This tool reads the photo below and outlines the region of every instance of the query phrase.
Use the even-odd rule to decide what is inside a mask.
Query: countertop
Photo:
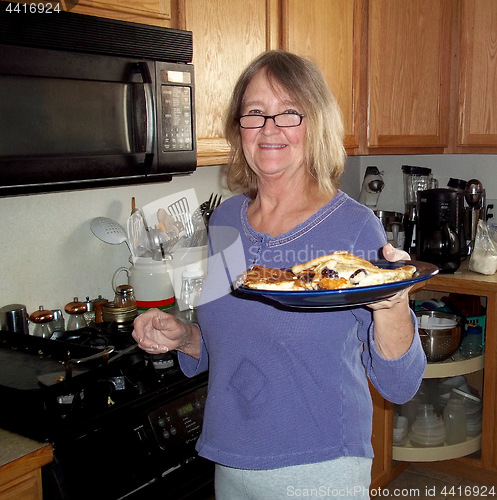
[[[413,291],[423,288],[429,290],[435,286],[439,286],[447,289],[458,288],[459,293],[463,293],[466,291],[475,293],[479,291],[484,292],[497,292],[497,273],[490,275],[485,275],[468,270],[469,258],[464,261],[456,272],[452,273],[439,273],[434,277],[425,282],[420,283],[419,286],[414,285]]]
[[[47,443],[41,443],[5,430],[0,428],[0,486],[8,482],[43,466],[49,463],[53,460],[53,454],[51,445]]]

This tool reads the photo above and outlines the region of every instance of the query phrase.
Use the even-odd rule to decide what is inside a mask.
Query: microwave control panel
[[[191,151],[193,147],[192,112],[192,104],[191,87],[187,86],[161,85],[162,115],[162,152],[175,151]]]

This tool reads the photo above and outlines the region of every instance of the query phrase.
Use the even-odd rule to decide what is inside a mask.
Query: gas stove
[[[110,499],[133,498],[153,498],[154,490],[161,491],[161,498],[197,498],[193,492],[200,488],[212,488],[212,465],[197,456],[194,446],[200,433],[207,390],[207,374],[188,378],[181,373],[176,353],[151,355],[139,349],[131,335],[132,328],[106,324],[97,327],[57,333],[52,340],[0,331],[0,393],[3,409],[0,413],[0,427],[37,440],[50,442],[53,446],[55,462],[43,470],[43,488],[47,498],[68,500],[94,497]]]

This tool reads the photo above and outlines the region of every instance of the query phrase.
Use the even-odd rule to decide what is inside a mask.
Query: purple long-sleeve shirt
[[[254,300],[238,293],[230,293],[230,281],[253,264],[282,268],[339,250],[345,250],[370,260],[378,258],[378,251],[387,242],[380,220],[370,210],[340,191],[330,203],[288,233],[275,237],[254,231],[247,220],[246,212],[249,199],[241,195],[228,199],[217,209],[210,221],[211,257],[198,312],[202,338],[202,349],[200,361],[180,353],[181,368],[189,377],[209,368],[208,394],[202,433],[197,444],[199,454],[215,462],[236,468],[265,469],[323,461],[343,456],[371,457],[372,406],[367,377],[386,399],[400,404],[409,400],[418,389],[426,362],[418,334],[407,353],[396,360],[386,360],[376,351],[371,311],[365,307],[329,310],[284,310],[273,303]]]

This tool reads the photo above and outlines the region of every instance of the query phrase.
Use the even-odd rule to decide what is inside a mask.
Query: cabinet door
[[[367,145],[370,153],[431,153],[442,152],[448,141],[451,54],[450,52],[452,12],[450,0],[411,0],[407,1],[385,0],[370,0],[368,16],[368,113],[369,119]]]
[[[241,72],[252,59],[276,43],[272,38],[279,30],[276,4],[275,0],[220,0],[213,1],[196,0],[178,0],[177,5],[177,27],[193,31],[196,96],[196,117],[198,165],[213,165],[227,163],[229,148],[223,136],[223,117],[235,83]]]
[[[133,22],[169,27],[171,26],[171,0],[80,0],[71,12]]]
[[[385,486],[391,478],[392,464],[393,430],[393,404],[384,399],[373,386],[369,384],[373,405],[373,411],[372,434],[371,441],[374,452],[374,456],[371,473],[371,488],[374,489]]]
[[[464,0],[462,4],[461,23],[461,78],[459,98],[459,129],[458,146],[477,148],[479,152],[495,153],[497,149],[497,2],[493,0]]]
[[[338,101],[344,115],[345,129],[345,145],[348,150],[357,148],[359,143],[359,74],[360,42],[362,30],[361,23],[361,8],[362,0],[284,0],[282,6],[283,48],[312,60],[323,72],[331,89]]]

